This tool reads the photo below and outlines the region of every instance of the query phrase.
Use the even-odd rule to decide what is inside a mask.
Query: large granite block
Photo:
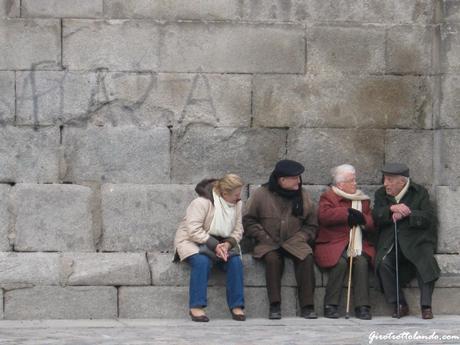
[[[449,23],[441,25],[441,60],[442,72],[447,73],[460,73],[460,36],[458,33],[460,30],[460,24],[454,23]]]
[[[440,185],[456,186],[460,186],[460,173],[459,175],[460,167],[460,130],[457,129],[436,131],[435,135],[436,141],[439,146],[438,148],[440,165],[439,169],[440,171]]]
[[[343,27],[324,25],[315,25],[307,28],[307,72],[311,74],[328,73],[335,75],[340,72],[355,73],[382,73],[385,69],[385,31],[383,27],[369,25],[365,26]]]
[[[240,1],[236,0],[159,0],[126,0],[122,1],[116,0],[104,0],[104,5],[105,15],[110,18],[150,18],[169,21],[184,20],[235,20],[239,19],[240,9],[239,5]]]
[[[15,108],[15,78],[13,72],[6,72],[0,71],[0,125],[11,124],[14,122]]]
[[[437,254],[436,257],[439,266],[441,270],[441,275],[439,279],[436,283],[437,288],[441,287],[452,288],[450,287],[460,288],[460,255],[456,254],[450,255]]]
[[[96,181],[120,183],[162,183],[169,182],[170,156],[170,134],[168,128],[160,128],[146,129],[127,126],[129,127],[113,127],[68,128],[64,130],[63,139],[65,154],[66,171],[64,181]]]
[[[43,69],[54,69],[59,67],[61,63],[61,44],[60,40],[61,34],[60,22],[56,19],[12,19],[4,20],[0,19],[0,30],[3,34],[0,37],[0,45],[2,48],[2,54],[0,54],[0,70]]]
[[[72,185],[46,185],[18,184],[12,190],[12,197],[14,201],[15,215],[15,238],[14,243],[16,251],[91,251],[95,250],[92,229],[92,219],[90,207],[91,189],[87,187]]]
[[[5,17],[19,17],[20,11],[20,0],[0,0],[0,18]]]
[[[5,292],[4,297],[4,313],[5,319],[11,319],[15,320],[26,319],[111,319],[117,317],[117,289],[114,287],[68,287],[64,288],[60,287],[47,286],[45,287],[40,287],[19,289]]]
[[[262,24],[258,25],[246,24],[182,22],[175,24],[169,24],[164,27],[164,36],[161,51],[161,71],[194,72],[200,70],[207,72],[234,73],[303,73],[305,62],[305,45],[304,30],[302,26],[294,25],[272,25]]]
[[[460,128],[460,100],[458,96],[460,93],[460,75],[450,74],[441,76],[441,80],[442,96],[440,108],[440,115],[438,119],[439,125],[442,128]]]
[[[216,128],[191,126],[184,131],[175,131],[172,158],[172,180],[176,183],[195,183],[203,178],[212,176],[219,177],[231,172],[240,175],[246,183],[265,182],[277,161],[283,157],[286,149],[286,131],[281,129],[253,129],[231,128]]]
[[[9,290],[19,288],[47,285],[60,285],[60,271],[61,267],[58,253],[8,253],[0,252],[0,287]]]
[[[460,189],[443,186],[438,186],[436,190],[437,209],[439,226],[438,229],[438,246],[437,253],[460,253],[460,235],[458,219],[457,215],[460,208]]]
[[[185,213],[187,206],[196,195],[193,190],[195,186],[165,185],[109,185],[102,186],[102,211],[103,233],[101,247],[103,251],[129,251],[144,250],[148,251],[159,250],[172,250],[174,237],[177,228]]]
[[[0,127],[0,160],[2,162],[0,166],[0,182],[29,182],[42,183],[57,182],[59,175],[59,128],[42,128],[35,130],[31,128],[22,128],[6,126],[7,127]]]
[[[9,242],[8,235],[10,227],[12,220],[10,217],[9,207],[10,199],[10,186],[6,185],[0,184],[0,251],[11,251],[11,246]]]
[[[288,135],[288,145],[287,156],[304,164],[306,168],[303,178],[303,183],[314,184],[326,184],[330,183],[329,172],[331,168],[340,164],[347,163],[354,165],[359,173],[359,180],[361,184],[376,184],[381,182],[381,175],[380,171],[384,158],[384,130],[378,130],[328,129],[290,129]]]
[[[60,260],[70,269],[66,272],[62,272],[65,277],[64,284],[69,285],[82,285],[87,286],[110,285],[118,286],[123,285],[150,285],[151,282],[150,273],[145,253],[63,253]]]
[[[105,69],[122,71],[147,70],[157,70],[159,61],[159,46],[160,38],[159,25],[152,21],[136,21],[116,20],[102,21],[69,19],[63,21],[63,63],[69,70]]]
[[[432,79],[427,77],[405,76],[320,76],[293,76],[267,75],[254,77],[254,94],[253,98],[254,118],[254,125],[268,127],[371,128],[432,128]]]
[[[443,8],[443,17],[444,21],[449,22],[456,22],[456,23],[460,22],[460,1],[458,0],[444,0],[443,2],[442,0]]]
[[[428,0],[407,0],[403,1],[397,0],[388,0],[384,1],[378,0],[362,0],[364,7],[364,14],[363,21],[369,21],[377,23],[392,23],[396,24],[400,23],[421,24],[427,24],[432,23],[436,9],[436,1]]]
[[[387,33],[386,56],[386,72],[393,74],[411,73],[416,74],[430,74],[432,66],[432,43],[434,36],[434,30],[432,27],[404,25],[402,26],[394,26],[388,29]]]
[[[434,153],[433,146],[433,131],[405,130],[387,130],[385,138],[385,162],[403,162],[409,166],[411,178],[417,183],[421,184],[428,185],[433,183],[433,158]]]
[[[22,11],[21,13],[22,17],[54,17],[61,18],[65,17],[82,18],[93,18],[102,16],[103,6],[103,0],[81,0],[77,1],[69,0],[22,0]]]

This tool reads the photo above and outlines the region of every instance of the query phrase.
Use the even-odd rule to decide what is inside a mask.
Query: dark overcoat
[[[408,190],[400,202],[408,206],[412,210],[410,215],[397,222],[399,246],[403,254],[409,261],[402,265],[399,270],[401,285],[406,285],[416,274],[415,268],[419,272],[424,283],[438,279],[440,272],[439,267],[434,256],[437,242],[437,225],[436,218],[433,207],[430,201],[428,191],[423,187],[411,181]],[[394,247],[394,224],[391,217],[392,213],[389,208],[397,201],[391,196],[387,195],[384,187],[382,187],[375,192],[375,203],[373,211],[373,216],[375,224],[379,230],[376,259],[376,266],[377,272],[383,258]]]

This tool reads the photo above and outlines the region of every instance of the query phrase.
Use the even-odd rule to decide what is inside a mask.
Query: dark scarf
[[[300,178],[299,190],[287,190],[282,188],[278,183],[278,177],[273,171],[269,179],[268,183],[263,185],[268,185],[268,189],[272,192],[279,194],[283,198],[291,200],[292,204],[292,214],[297,217],[302,216],[303,214],[303,209],[302,186],[302,180],[301,176]]]

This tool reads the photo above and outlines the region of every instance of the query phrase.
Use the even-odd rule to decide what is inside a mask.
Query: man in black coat
[[[375,203],[373,211],[373,217],[379,233],[376,260],[376,272],[386,299],[388,303],[395,304],[393,317],[397,317],[398,311],[396,304],[396,258],[394,242],[394,227],[396,222],[398,233],[398,248],[399,276],[400,286],[407,284],[412,278],[417,277],[420,293],[420,301],[423,319],[433,319],[431,304],[435,281],[438,279],[440,271],[434,255],[436,249],[437,237],[436,220],[433,208],[431,204],[427,190],[409,179],[409,169],[405,164],[389,163],[382,168],[384,186],[375,192]],[[404,294],[399,287],[400,302],[399,309],[400,316],[405,316],[409,314],[409,309]]]

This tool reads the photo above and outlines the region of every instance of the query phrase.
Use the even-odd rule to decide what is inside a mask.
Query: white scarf
[[[410,181],[408,177],[406,185],[404,187],[400,192],[399,194],[395,196],[396,203],[399,203],[400,201],[404,196],[407,192],[409,187]]]
[[[209,234],[225,238],[229,237],[234,228],[236,224],[236,204],[232,204],[227,202],[213,190],[214,206],[214,214],[212,222],[211,222]]]
[[[357,225],[350,229],[349,236],[349,243],[353,245],[349,245],[347,251],[347,255],[348,257],[352,256],[355,257],[362,254],[362,231],[361,226]],[[359,189],[354,194],[350,194],[345,192],[334,186],[332,186],[333,192],[339,196],[352,201],[352,208],[362,212],[362,201],[371,199]]]

